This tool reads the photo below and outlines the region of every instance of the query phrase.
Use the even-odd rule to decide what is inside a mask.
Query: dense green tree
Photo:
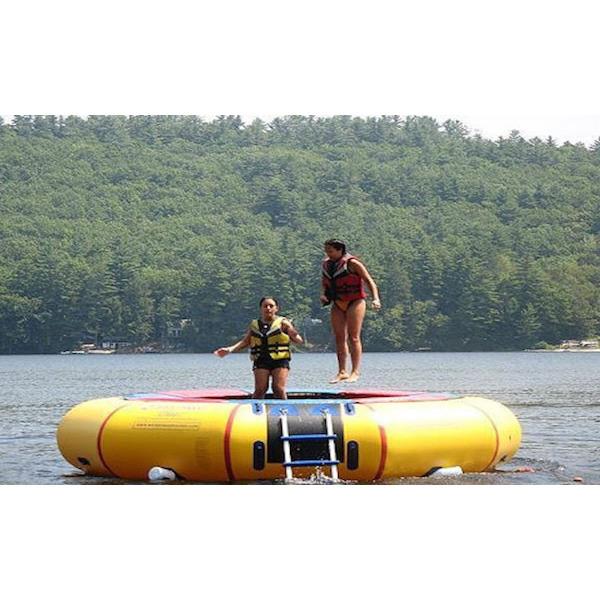
[[[379,313],[368,312],[364,330],[365,348],[384,350],[431,348],[436,350],[515,349],[600,333],[600,139],[588,149],[581,144],[558,144],[551,138],[526,140],[517,130],[495,141],[471,134],[467,125],[452,119],[441,124],[429,117],[320,117],[295,115],[244,124],[239,116],[220,116],[209,122],[194,116],[57,116],[21,115],[0,124],[0,352],[55,352],[73,347],[79,340],[124,337],[137,344],[165,340],[170,328],[186,322],[181,341],[188,350],[204,351],[238,337],[257,311],[258,298],[267,294],[278,296],[283,309],[321,348],[330,341],[327,313],[319,305],[319,267],[324,239],[335,236],[348,240],[349,248],[364,260],[380,286],[384,309]]]

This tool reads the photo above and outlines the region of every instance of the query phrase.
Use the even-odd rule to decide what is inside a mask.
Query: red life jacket
[[[359,275],[352,273],[348,270],[348,263],[351,259],[355,259],[354,255],[345,254],[337,262],[327,258],[322,261],[322,281],[327,297],[331,300],[351,301],[358,299],[363,299],[367,297],[362,279]]]

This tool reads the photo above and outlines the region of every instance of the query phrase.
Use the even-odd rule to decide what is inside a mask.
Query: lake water
[[[369,353],[364,356],[362,380],[353,387],[375,387],[477,394],[502,402],[515,413],[523,429],[522,445],[514,459],[498,473],[472,474],[438,480],[408,478],[391,482],[399,484],[548,484],[571,483],[575,477],[582,477],[585,483],[600,484],[600,353],[516,353]],[[115,480],[75,475],[77,471],[62,458],[56,446],[55,433],[58,422],[71,407],[84,400],[136,392],[213,387],[252,388],[253,382],[248,357],[240,354],[221,359],[205,354],[0,356],[0,484],[66,484],[123,483]],[[295,354],[288,387],[324,389],[337,363],[333,354]],[[518,467],[531,467],[535,472],[514,472]]]

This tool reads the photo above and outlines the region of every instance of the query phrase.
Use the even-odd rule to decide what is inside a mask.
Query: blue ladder
[[[339,481],[338,469],[337,465],[341,462],[337,459],[335,444],[335,440],[339,437],[334,433],[331,415],[328,409],[322,409],[322,413],[324,417],[326,426],[326,433],[302,434],[289,435],[289,430],[286,410],[282,410],[280,415],[282,434],[280,438],[283,444],[284,460],[283,464],[285,468],[286,476],[285,481],[289,482],[293,480],[293,467],[316,466],[330,466],[331,472],[331,479],[336,482]],[[296,460],[292,462],[291,457],[290,441],[301,442],[302,441],[328,440],[329,459]]]

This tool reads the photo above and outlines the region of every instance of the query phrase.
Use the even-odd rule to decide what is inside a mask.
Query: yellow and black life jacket
[[[291,359],[290,346],[290,337],[282,331],[281,327],[284,317],[276,317],[267,329],[263,323],[256,319],[251,322],[250,327],[251,336],[250,353],[251,359],[255,361],[259,356],[265,358],[269,357],[274,360],[287,359]]]

